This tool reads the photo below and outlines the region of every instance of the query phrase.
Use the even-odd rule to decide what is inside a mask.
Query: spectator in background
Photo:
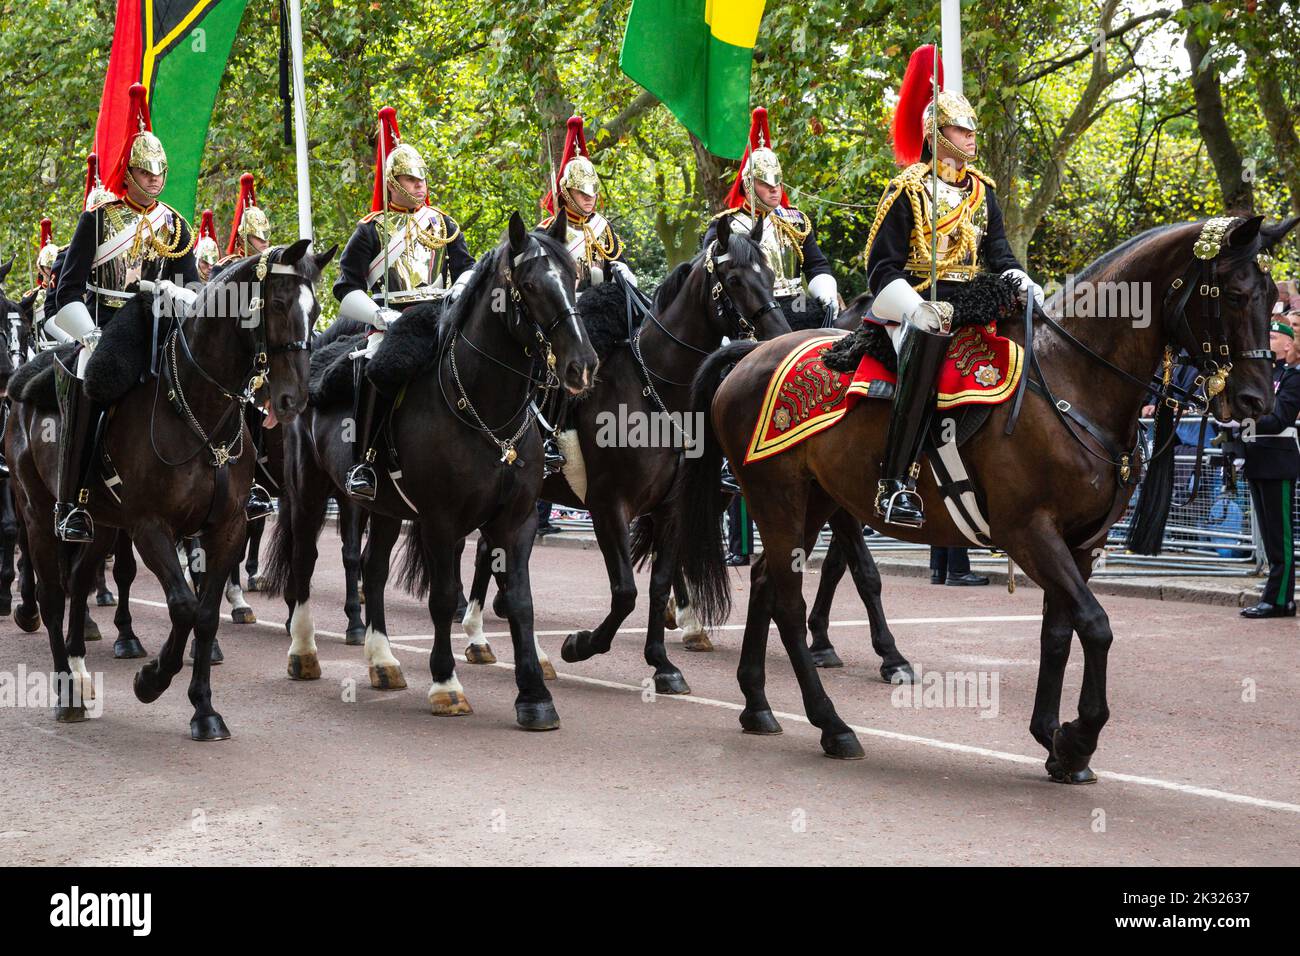
[[[979,586],[989,584],[990,579],[986,576],[976,574],[971,571],[967,547],[930,547],[931,585],[966,586]]]
[[[1269,566],[1269,575],[1260,602],[1241,611],[1243,618],[1254,619],[1295,616],[1294,526],[1295,481],[1300,475],[1300,447],[1297,443],[1296,421],[1300,410],[1300,369],[1288,364],[1286,357],[1294,353],[1296,333],[1289,323],[1276,316],[1270,324],[1270,345],[1277,360],[1273,375],[1275,398],[1274,409],[1255,423],[1254,435],[1243,434],[1245,453],[1245,475],[1249,482],[1254,511]]]

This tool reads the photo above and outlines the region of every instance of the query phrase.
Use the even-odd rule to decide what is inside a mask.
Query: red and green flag
[[[106,187],[121,194],[122,184],[111,180],[125,171],[123,162],[136,130],[130,129],[129,88],[137,82],[145,86],[153,131],[167,151],[168,175],[162,198],[188,219],[193,219],[198,175],[213,106],[247,0],[118,0],[115,28],[95,136],[95,148]]]
[[[754,46],[766,0],[634,0],[628,21],[620,61],[622,72],[659,98],[686,128],[696,135],[710,152],[724,158],[739,159],[746,148],[750,109],[750,81]]]

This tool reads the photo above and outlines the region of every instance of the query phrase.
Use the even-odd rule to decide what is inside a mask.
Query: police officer
[[[1273,375],[1275,402],[1273,410],[1256,421],[1253,440],[1245,440],[1245,476],[1248,480],[1255,514],[1269,566],[1269,574],[1260,602],[1241,611],[1243,617],[1253,619],[1295,616],[1294,526],[1295,481],[1300,475],[1300,448],[1297,444],[1296,420],[1300,410],[1300,368],[1285,361],[1295,342],[1295,332],[1290,324],[1276,316],[1270,324],[1270,345],[1277,360]]]

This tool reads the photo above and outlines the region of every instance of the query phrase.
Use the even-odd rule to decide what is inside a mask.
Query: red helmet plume
[[[924,113],[935,95],[934,76],[937,66],[939,83],[939,90],[943,90],[943,67],[941,61],[936,64],[936,48],[932,43],[917,48],[910,57],[901,88],[892,128],[895,157],[900,164],[909,165],[920,161],[924,140]]]

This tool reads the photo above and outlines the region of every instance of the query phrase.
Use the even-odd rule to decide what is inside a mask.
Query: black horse
[[[561,439],[566,461],[563,471],[545,480],[542,499],[589,511],[609,577],[612,606],[597,628],[568,634],[560,650],[564,661],[577,662],[609,651],[619,628],[635,608],[637,596],[633,562],[650,558],[651,576],[644,658],[653,669],[657,693],[689,694],[687,682],[668,656],[664,643],[665,613],[677,570],[671,543],[662,537],[666,508],[677,479],[682,454],[692,455],[698,434],[687,415],[690,381],[703,359],[727,338],[770,338],[790,330],[773,297],[773,276],[758,245],[760,222],[751,234],[731,232],[729,217],[719,220],[717,240],[691,260],[678,266],[657,291],[647,314],[627,308],[640,300],[636,293],[610,282],[585,292],[579,306],[601,357],[601,373],[593,390],[573,407]],[[466,655],[470,662],[489,663],[495,658],[482,633],[482,614],[491,568],[488,550],[481,543],[464,623],[470,640]],[[707,639],[687,604],[675,609],[675,617],[687,629],[686,641]]]
[[[308,239],[240,261],[202,291],[192,313],[173,322],[163,341],[160,376],[131,386],[115,403],[101,442],[121,483],[93,482],[88,506],[99,528],[124,530],[163,586],[173,627],[158,657],[143,666],[133,682],[136,696],[146,704],[160,697],[180,668],[191,629],[197,636],[189,695],[195,710],[189,729],[194,740],[228,739],[229,730],[211,703],[210,653],[218,625],[223,583],[236,560],[245,535],[244,507],[254,470],[240,408],[247,395],[271,401],[281,421],[292,421],[307,402],[309,331],[319,309],[314,288],[334,251],[310,255]],[[84,720],[86,695],[93,692],[84,661],[83,617],[96,566],[114,546],[117,536],[102,533],[69,558],[54,534],[52,516],[57,465],[56,444],[44,436],[42,420],[58,415],[35,392],[18,394],[5,444],[18,487],[17,502],[27,528],[40,606],[58,676],[81,693],[60,701],[56,714],[61,721]],[[174,548],[178,539],[198,533],[202,538],[209,578],[197,596],[186,583]],[[153,300],[144,292],[115,317],[105,335],[127,322],[145,323]],[[47,352],[45,366],[74,360],[71,346]],[[33,360],[28,384],[36,391],[40,364]],[[71,598],[67,641],[63,637],[64,603]]]
[[[550,730],[560,723],[536,656],[528,565],[536,522],[534,505],[543,482],[542,444],[530,407],[539,387],[554,378],[573,395],[590,389],[598,362],[574,306],[575,265],[562,243],[564,220],[552,231],[528,231],[518,214],[512,214],[506,240],[479,261],[461,297],[446,310],[434,304],[407,310],[398,329],[431,331],[430,367],[412,370],[385,430],[389,456],[400,464],[384,470],[377,498],[367,504],[371,524],[363,573],[368,625],[365,645],[372,685],[385,689],[406,686],[386,633],[383,600],[391,552],[404,518],[413,522],[408,538],[408,584],[426,594],[436,635],[430,657],[430,709],[437,715],[466,714],[471,710],[455,672],[449,633],[457,601],[454,557],[459,540],[477,529],[501,556],[516,663],[516,720],[526,730]],[[341,493],[353,457],[350,408],[312,407],[285,434],[288,488],[268,559],[269,586],[283,593],[290,612],[289,676],[297,680],[320,677],[310,602],[310,586],[327,499]],[[398,332],[396,328],[370,366],[382,361]]]

